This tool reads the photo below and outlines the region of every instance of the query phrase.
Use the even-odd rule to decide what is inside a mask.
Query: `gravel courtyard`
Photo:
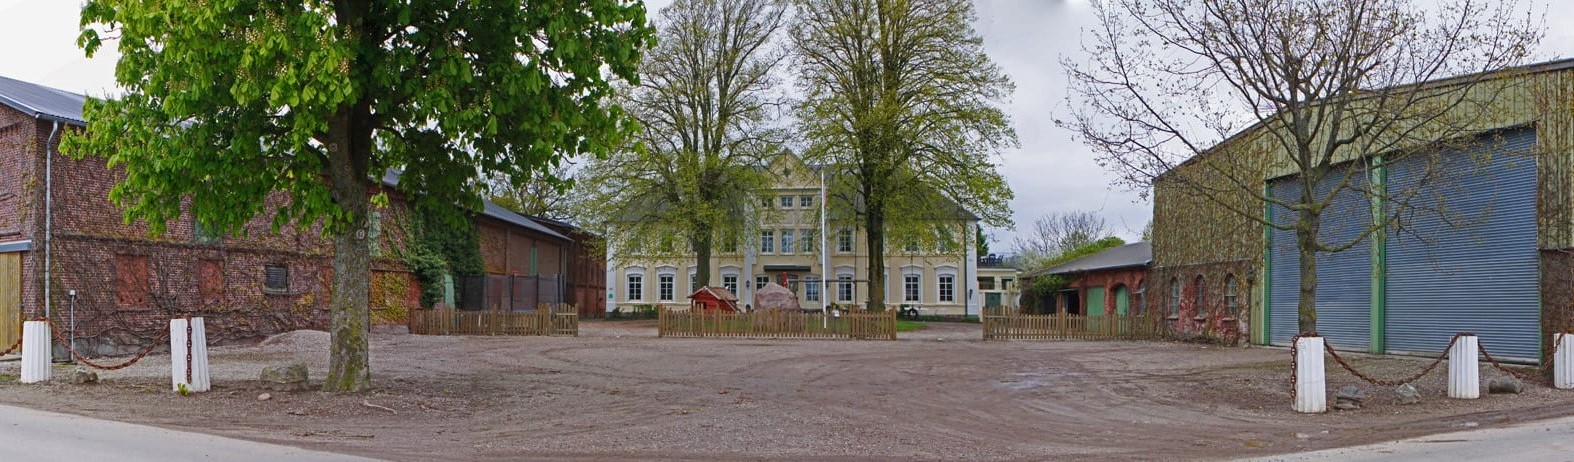
[[[661,339],[649,321],[583,322],[581,337],[450,337],[378,334],[372,348],[375,391],[352,395],[272,392],[266,401],[254,379],[265,364],[308,363],[314,382],[326,371],[327,333],[298,330],[255,345],[213,348],[214,391],[185,397],[169,392],[169,355],[154,355],[130,369],[102,372],[97,385],[23,385],[15,382],[18,362],[0,362],[0,403],[395,460],[870,460],[1038,460],[1069,457],[1086,460],[1225,459],[1360,444],[1574,413],[1574,393],[1534,386],[1524,395],[1487,395],[1472,401],[1443,399],[1443,367],[1417,382],[1426,400],[1418,405],[1400,406],[1389,389],[1367,385],[1366,409],[1304,416],[1289,411],[1288,354],[1284,349],[1226,347],[1160,342],[981,342],[976,324],[931,323],[927,330],[902,333],[899,341]],[[1359,358],[1356,366],[1377,376],[1396,377],[1419,371],[1427,362],[1417,358]],[[1330,390],[1356,382],[1330,362]],[[1483,369],[1483,381],[1501,374]]]

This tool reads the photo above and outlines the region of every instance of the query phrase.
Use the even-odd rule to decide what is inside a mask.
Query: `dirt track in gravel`
[[[1475,401],[1444,400],[1442,370],[1417,382],[1427,401],[1414,407],[1395,404],[1389,389],[1365,386],[1371,402],[1364,410],[1307,416],[1289,411],[1288,354],[1283,349],[1237,348],[1158,342],[980,342],[976,325],[934,323],[895,342],[656,338],[652,322],[587,322],[579,338],[436,337],[387,334],[373,336],[374,391],[362,394],[276,393],[263,402],[254,379],[264,365],[298,361],[307,363],[315,380],[326,371],[326,333],[297,331],[258,345],[213,348],[214,391],[183,398],[168,391],[168,355],[154,355],[132,368],[101,373],[98,385],[26,385],[0,380],[0,403],[395,460],[675,460],[837,460],[860,459],[979,460],[1041,460],[1066,457],[1101,460],[1213,459],[1254,456],[1351,445],[1574,413],[1574,393],[1535,387],[1522,396],[1491,395]],[[1356,366],[1388,378],[1420,370],[1426,363],[1414,358],[1362,358]],[[1330,389],[1355,382],[1330,363]],[[0,374],[16,375],[17,362],[0,363]],[[1483,381],[1499,374],[1484,370]]]

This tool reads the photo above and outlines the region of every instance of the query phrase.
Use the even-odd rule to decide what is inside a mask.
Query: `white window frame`
[[[623,288],[629,294],[623,294],[623,298],[629,302],[644,302],[645,298],[645,271],[644,267],[628,267],[628,269],[623,269]],[[634,284],[639,284],[639,288],[634,288]]]
[[[735,274],[722,274],[722,287],[735,295],[738,293],[738,287],[739,275],[734,273]]]
[[[938,301],[944,303],[954,303],[956,300],[956,275],[952,274],[937,274],[937,293]]]
[[[719,269],[721,276],[722,286],[734,295],[741,297],[739,290],[739,285],[742,280],[740,272],[740,268],[733,266],[725,266]],[[727,280],[730,276],[732,279],[732,284],[729,288]]]
[[[658,275],[658,301],[669,302],[675,300],[675,273],[662,273]]]
[[[796,239],[795,230],[791,229],[785,229],[780,231],[781,243],[779,254],[792,254],[796,253]]]
[[[804,253],[812,253],[817,250],[816,233],[814,229],[803,229],[799,231],[799,244],[798,251]]]
[[[851,253],[855,251],[856,245],[856,238],[851,228],[843,228],[838,231],[837,239],[837,246],[836,251],[839,253]]]
[[[853,299],[854,286],[853,275],[848,273],[838,274],[837,291],[837,301],[851,303]]]
[[[903,273],[903,302],[911,302],[922,303],[922,296],[921,275],[912,273]]]
[[[760,235],[760,253],[775,253],[775,244],[776,234],[774,230],[761,230]]]
[[[795,203],[795,195],[781,195],[779,199],[780,208],[787,209],[793,208],[793,204]]]
[[[814,195],[800,195],[798,198],[798,204],[800,208],[808,209],[814,206]]]
[[[820,278],[818,275],[807,275],[804,279],[804,289],[806,301],[816,302],[821,301]]]
[[[758,290],[771,282],[771,278],[769,275],[760,275],[755,275],[755,284],[754,289]]]

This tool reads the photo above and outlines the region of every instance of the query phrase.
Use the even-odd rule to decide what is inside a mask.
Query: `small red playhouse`
[[[704,310],[708,311],[717,310],[734,312],[738,310],[737,297],[724,287],[705,286],[699,289],[690,296],[691,304],[691,310]]]

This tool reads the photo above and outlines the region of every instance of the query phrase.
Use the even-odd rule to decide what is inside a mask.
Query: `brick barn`
[[[108,200],[109,191],[122,173],[107,168],[102,158],[69,159],[57,150],[64,132],[84,129],[84,96],[0,76],[0,342],[9,345],[19,336],[21,320],[48,315],[79,351],[97,356],[130,353],[158,339],[172,316],[206,316],[210,342],[244,340],[296,329],[325,329],[328,323],[328,298],[333,276],[331,267],[332,245],[315,228],[270,230],[271,215],[266,213],[246,225],[245,232],[222,236],[205,229],[188,215],[168,224],[167,234],[151,238],[144,223],[126,223],[120,210]],[[572,239],[530,219],[489,203],[476,218],[488,271],[500,274],[568,274]],[[419,288],[413,276],[389,250],[403,245],[402,221],[408,212],[399,193],[389,190],[390,206],[380,214],[372,276],[372,318],[378,324],[404,324],[407,310],[419,308]],[[276,193],[267,202],[282,204],[286,197]]]
[[[1023,274],[1023,287],[1031,287],[1037,278],[1055,276],[1066,278],[1068,282],[1065,288],[1055,294],[1033,300],[1033,312],[1040,314],[1059,314],[1098,316],[1125,316],[1142,314],[1144,310],[1143,296],[1148,267],[1152,260],[1152,247],[1147,241],[1113,247],[1093,255]]]

